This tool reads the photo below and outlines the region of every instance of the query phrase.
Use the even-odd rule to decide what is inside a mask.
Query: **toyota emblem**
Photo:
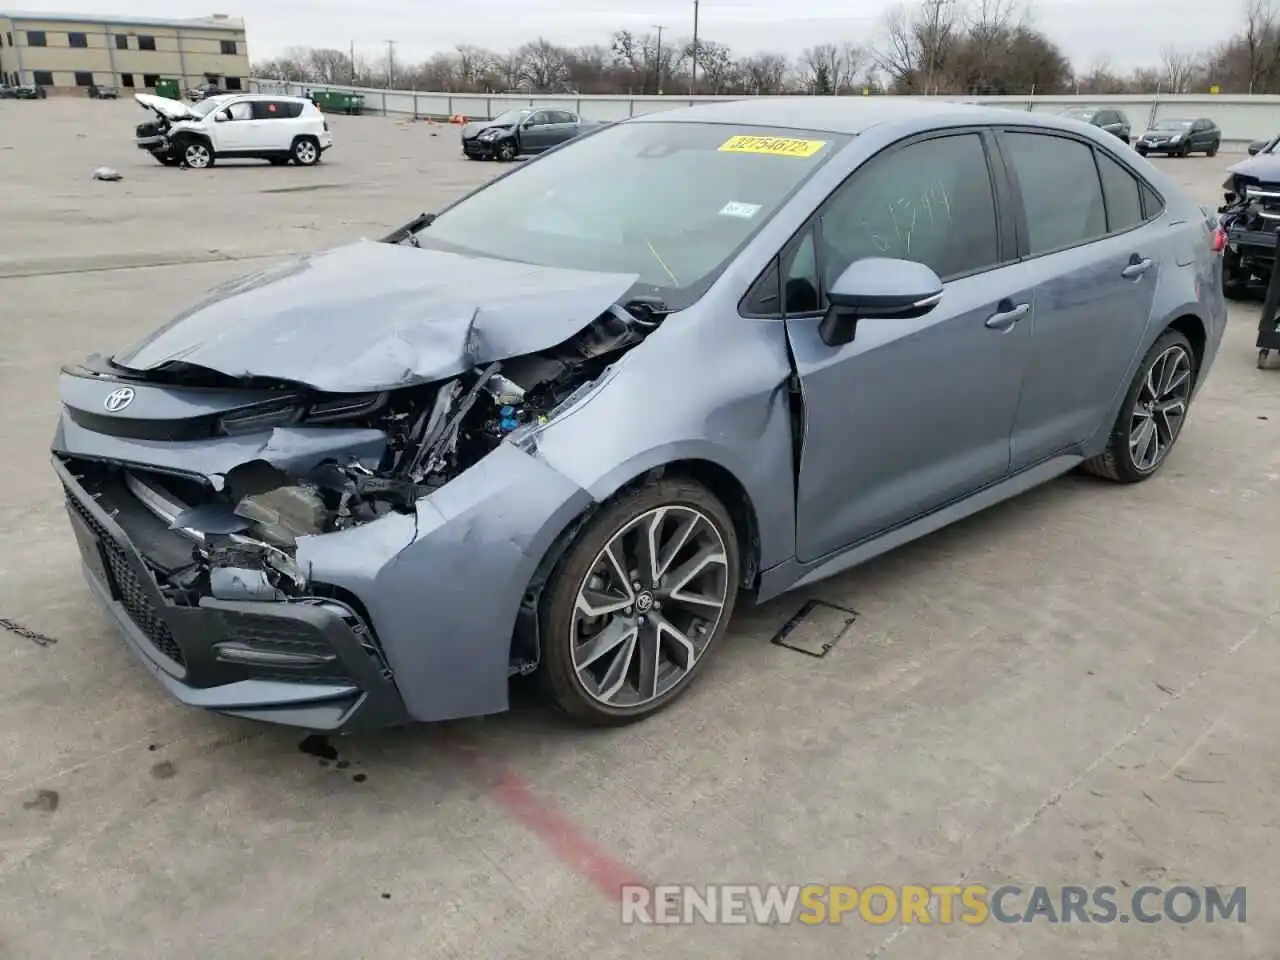
[[[107,412],[115,413],[123,410],[131,404],[135,397],[135,392],[132,388],[126,387],[122,387],[108,394],[104,401],[104,407]]]

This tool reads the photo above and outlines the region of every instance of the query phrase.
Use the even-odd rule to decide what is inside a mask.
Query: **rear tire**
[[[318,140],[313,137],[297,137],[291,147],[290,156],[293,162],[301,166],[312,166],[320,162],[321,151]]]
[[[720,501],[702,485],[686,478],[653,480],[617,497],[590,519],[555,566],[542,597],[539,615],[543,655],[538,672],[553,703],[577,721],[596,726],[615,726],[639,721],[665,708],[691,686],[727,630],[739,587],[739,546],[733,521]]]
[[[1154,475],[1166,461],[1179,436],[1185,422],[1198,371],[1194,352],[1188,339],[1179,331],[1171,329],[1164,332],[1146,354],[1129,387],[1104,452],[1082,464],[1082,469],[1091,474],[1116,482],[1129,484],[1143,481]]]
[[[1210,146],[1206,152],[1206,156],[1210,158],[1215,157],[1218,152],[1220,145],[1219,141],[1215,141]]]

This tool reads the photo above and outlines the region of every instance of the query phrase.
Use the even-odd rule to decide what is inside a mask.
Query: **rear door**
[[[565,111],[551,111],[550,116],[553,122],[553,128],[552,145],[562,143],[575,137],[579,131],[579,120],[575,114]]]
[[[1020,470],[1056,454],[1072,453],[1106,423],[1125,385],[1123,380],[1149,321],[1165,245],[1162,233],[1147,224],[1138,177],[1110,152],[1067,134],[1023,128],[1002,130],[999,143],[1020,201],[1020,242],[1035,293],[1030,357],[1013,434],[1012,466]]]
[[[253,120],[251,126],[252,149],[260,151],[287,151],[292,143],[292,136],[298,126],[296,122],[302,111],[302,103],[280,100],[261,100],[253,102]]]

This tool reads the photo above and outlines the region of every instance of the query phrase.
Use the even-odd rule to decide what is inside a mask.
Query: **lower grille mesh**
[[[95,533],[102,547],[109,577],[122,605],[134,623],[158,652],[185,669],[186,663],[181,647],[175,641],[167,625],[153,606],[144,587],[130,564],[124,549],[106,531],[74,495],[67,491],[67,503]]]

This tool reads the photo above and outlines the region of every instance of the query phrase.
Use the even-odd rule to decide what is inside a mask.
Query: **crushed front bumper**
[[[492,159],[495,155],[497,141],[487,141],[476,138],[462,140],[462,147],[464,156],[483,159]]]
[[[372,629],[351,607],[339,601],[319,598],[287,602],[245,602],[203,598],[197,606],[179,606],[165,596],[139,548],[57,455],[52,464],[64,486],[68,516],[80,550],[86,581],[131,648],[171,694],[188,705],[236,716],[332,732],[384,727],[408,720],[405,708]]]

